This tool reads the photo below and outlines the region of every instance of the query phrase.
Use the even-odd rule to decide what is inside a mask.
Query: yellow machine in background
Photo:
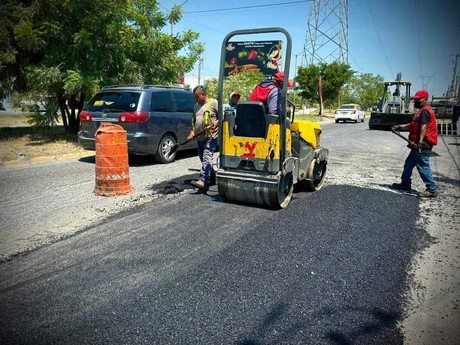
[[[223,56],[230,39],[235,35],[258,34],[272,33],[276,32],[284,34],[286,38],[286,49],[285,78],[282,91],[283,99],[281,114],[266,114],[264,103],[253,101],[239,102],[235,111],[226,111],[221,122],[218,170],[216,174],[219,193],[225,198],[234,201],[251,203],[278,208],[285,208],[290,202],[295,184],[302,188],[313,191],[318,190],[323,186],[327,167],[328,150],[320,146],[321,129],[318,124],[306,121],[294,121],[295,108],[292,104],[290,114],[287,118],[287,102],[286,98],[289,72],[289,63],[291,51],[291,39],[288,33],[283,28],[268,28],[264,29],[242,30],[231,32],[224,40],[222,47]],[[222,107],[223,77],[223,68],[221,67],[218,89],[219,107]],[[220,66],[224,66],[222,57]]]

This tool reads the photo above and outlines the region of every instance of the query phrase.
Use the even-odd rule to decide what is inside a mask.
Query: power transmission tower
[[[434,77],[432,76],[421,75],[420,77],[422,81],[422,89],[423,89],[427,90],[432,78]]]
[[[348,0],[310,0],[310,9],[307,24],[306,38],[302,60],[302,65],[316,64],[322,62],[331,63],[335,61],[348,64]]]
[[[455,99],[460,96],[456,94],[457,92],[457,83],[459,78],[459,74],[457,71],[458,65],[458,61],[460,57],[460,54],[457,54],[455,60],[453,71],[451,84],[450,85],[447,91],[446,96],[453,99]],[[459,86],[459,91],[460,89],[460,84]]]

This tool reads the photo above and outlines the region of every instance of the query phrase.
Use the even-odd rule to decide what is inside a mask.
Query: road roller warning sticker
[[[245,153],[241,156],[243,157],[250,158],[254,158],[255,156],[254,151],[257,144],[257,142],[252,143],[252,145],[248,142],[246,142],[245,145],[245,147],[248,152]]]

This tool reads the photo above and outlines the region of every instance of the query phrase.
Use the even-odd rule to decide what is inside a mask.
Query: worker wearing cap
[[[250,101],[259,101],[265,104],[267,114],[276,114],[280,115],[281,111],[281,89],[283,85],[284,77],[284,71],[279,72],[275,73],[272,80],[265,80],[258,84],[251,94],[249,98]]]
[[[410,123],[392,127],[397,130],[409,130],[409,136],[410,144],[407,146],[412,149],[405,161],[403,172],[401,178],[401,183],[394,183],[392,187],[399,190],[411,190],[411,177],[414,166],[416,167],[422,179],[426,186],[426,190],[418,193],[421,197],[436,197],[438,193],[438,187],[433,177],[429,162],[430,154],[433,146],[437,144],[437,123],[434,111],[427,102],[429,95],[427,91],[423,90],[419,90],[411,99],[414,101],[414,105],[418,110]]]
[[[232,92],[229,97],[229,102],[223,105],[224,112],[229,111],[235,110],[241,96],[238,92],[234,91],[236,92]]]

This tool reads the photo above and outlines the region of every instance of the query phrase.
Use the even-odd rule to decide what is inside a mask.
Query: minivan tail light
[[[145,122],[149,117],[149,113],[144,111],[136,111],[134,112],[125,112],[121,113],[118,119],[119,122],[124,123],[138,123]]]
[[[92,121],[92,117],[91,112],[87,111],[81,111],[80,114],[80,121],[86,122],[90,122]]]

